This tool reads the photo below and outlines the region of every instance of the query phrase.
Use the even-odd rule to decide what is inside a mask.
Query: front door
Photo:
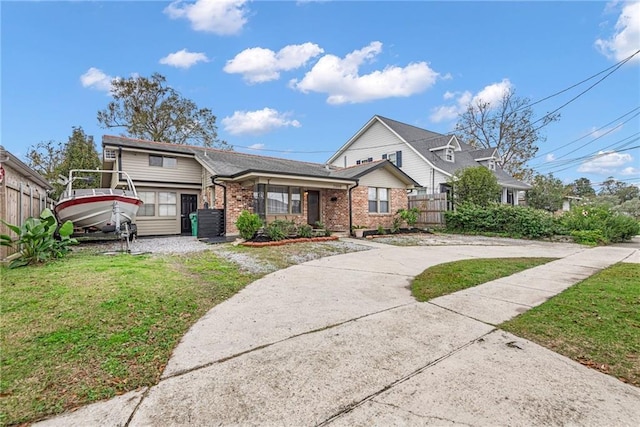
[[[307,205],[308,225],[315,225],[320,219],[320,205],[319,203],[320,195],[319,191],[308,191],[307,198]]]
[[[181,234],[191,234],[192,230],[191,224],[191,220],[189,214],[197,211],[197,195],[191,194],[181,194],[181,209],[180,213],[181,217]]]

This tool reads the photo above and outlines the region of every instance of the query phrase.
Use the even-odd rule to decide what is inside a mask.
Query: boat
[[[106,232],[120,230],[121,225],[132,223],[142,202],[129,175],[124,172],[109,170],[72,169],[66,181],[66,188],[59,199],[54,205],[54,212],[61,222],[69,220],[74,224],[74,228],[86,231],[98,230]],[[118,183],[114,188],[74,188],[74,183],[82,181],[91,181],[90,174],[101,174],[101,182]],[[112,178],[114,174],[119,175],[119,180],[107,179]]]

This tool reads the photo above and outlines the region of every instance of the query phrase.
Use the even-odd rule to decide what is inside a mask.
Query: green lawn
[[[516,318],[501,325],[502,329],[540,344],[554,351],[634,385],[640,387],[640,265],[621,263],[602,271]]]
[[[507,276],[555,260],[551,258],[501,258],[499,259],[472,259],[452,262],[434,266],[426,270],[415,278],[411,287],[413,296],[419,301],[425,301]]]
[[[30,421],[97,400],[156,383],[175,345],[190,326],[214,305],[227,298],[255,279],[255,275],[241,272],[236,265],[221,259],[210,253],[199,253],[181,257],[166,258],[122,255],[110,256],[78,253],[49,264],[2,271],[1,335],[0,424],[5,425]]]

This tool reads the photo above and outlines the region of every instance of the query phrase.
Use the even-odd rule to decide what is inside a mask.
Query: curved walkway
[[[176,348],[159,385],[127,394],[43,422],[38,425],[92,425],[119,426],[208,425],[361,426],[380,425],[640,425],[640,390],[494,327],[498,324],[521,313],[604,268],[621,261],[640,262],[639,250],[629,247],[584,248],[573,245],[539,244],[504,246],[449,246],[395,247],[372,243],[375,249],[315,260],[270,274],[252,284],[227,301],[213,308],[190,329]],[[542,256],[561,259],[505,278],[423,303],[415,302],[408,288],[413,277],[432,265],[469,258],[532,257]]]

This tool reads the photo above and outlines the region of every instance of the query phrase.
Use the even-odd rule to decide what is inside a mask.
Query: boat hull
[[[101,229],[108,225],[114,225],[117,219],[114,203],[118,203],[119,223],[132,222],[142,202],[139,198],[131,196],[121,195],[89,195],[70,198],[57,203],[54,210],[59,220],[63,222],[69,220],[73,222],[75,228],[97,228]]]

